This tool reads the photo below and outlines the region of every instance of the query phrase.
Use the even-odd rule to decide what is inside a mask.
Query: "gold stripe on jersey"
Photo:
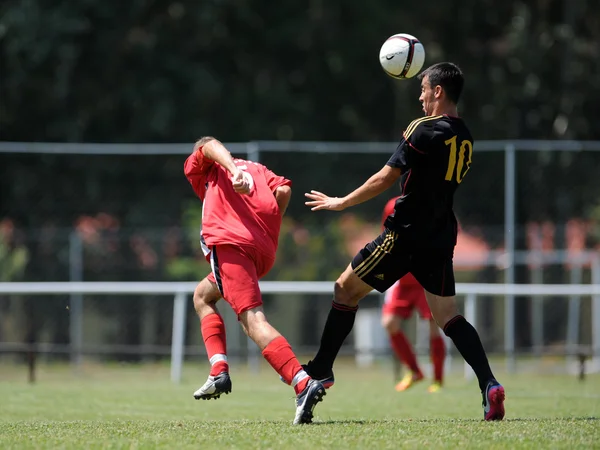
[[[362,263],[355,271],[356,275],[362,278],[374,269],[377,265],[385,256],[388,253],[393,249],[396,239],[396,235],[394,231],[389,231],[389,233],[384,240],[384,241],[369,258]]]
[[[443,117],[442,115],[438,115],[436,116],[426,116],[422,118],[417,119],[411,122],[405,131],[404,136],[405,139],[408,140],[410,136],[421,123],[431,120],[439,119]]]

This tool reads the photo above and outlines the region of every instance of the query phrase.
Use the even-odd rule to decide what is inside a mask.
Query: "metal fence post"
[[[544,296],[534,296],[532,299],[532,324],[531,335],[533,351],[536,356],[540,356],[541,354],[544,343]],[[534,267],[532,271],[532,284],[543,284],[544,275],[543,274],[543,262],[539,261],[539,266]]]
[[[600,294],[592,295],[592,346],[593,364],[596,369],[600,371]],[[596,286],[600,286],[600,253],[592,260],[592,284]]]
[[[515,278],[515,245],[516,223],[516,148],[512,143],[505,147],[505,250],[506,254],[505,269],[505,284],[514,284]],[[512,374],[515,370],[515,298],[512,294],[505,295],[505,334],[504,339],[506,355],[507,371]]]
[[[260,147],[258,143],[256,142],[248,142],[246,146],[247,158],[248,160],[256,162],[260,162]]]
[[[184,354],[185,334],[186,312],[186,298],[187,296],[185,292],[177,292],[174,298],[173,321],[171,353],[171,381],[178,384],[181,380],[182,374],[182,367]]]
[[[79,293],[70,294],[69,311],[69,328],[70,350],[70,360],[72,368],[77,371],[81,368],[82,360],[83,334],[83,295]],[[83,279],[83,250],[81,238],[74,229],[69,235],[69,279],[73,282],[81,282]]]
[[[472,292],[467,294],[465,301],[465,318],[472,326],[476,328],[476,313],[477,315],[476,306],[476,294]],[[464,365],[464,376],[467,381],[469,381],[473,379],[474,374],[473,370],[469,364],[465,360]]]
[[[567,333],[567,352],[568,356],[576,356],[579,342],[580,324],[580,309],[581,295],[570,295],[568,302]],[[570,284],[580,284],[582,280],[582,267],[579,262],[574,262],[570,272]]]

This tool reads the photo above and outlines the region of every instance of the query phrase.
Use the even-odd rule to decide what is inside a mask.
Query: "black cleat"
[[[201,399],[205,400],[210,399],[218,399],[223,393],[226,394],[230,393],[232,389],[232,383],[229,375],[227,372],[223,372],[216,376],[209,376],[205,384],[194,393],[194,398],[197,400]]]
[[[296,413],[293,424],[308,424],[312,422],[313,416],[313,411],[317,403],[322,401],[324,396],[326,395],[325,388],[321,382],[317,380],[311,379],[307,384],[304,390],[296,396]]]
[[[311,369],[311,365],[312,361],[310,361],[306,364],[302,365],[302,367],[310,377],[317,380],[321,382],[326,389],[332,387],[335,381],[333,370],[331,369],[326,373],[315,374]]]

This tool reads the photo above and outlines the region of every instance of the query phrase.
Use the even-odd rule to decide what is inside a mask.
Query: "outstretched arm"
[[[312,191],[304,195],[311,200],[304,203],[311,208],[312,211],[323,210],[329,210],[340,211],[352,206],[362,203],[375,197],[391,187],[401,175],[401,170],[387,165],[378,172],[372,176],[361,186],[349,194],[342,198],[334,197],[330,197],[318,191]]]

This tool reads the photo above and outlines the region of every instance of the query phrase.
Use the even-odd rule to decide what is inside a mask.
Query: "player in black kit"
[[[476,330],[458,311],[455,298],[455,283],[453,267],[453,254],[457,236],[457,223],[453,210],[454,193],[471,167],[473,151],[473,139],[464,121],[458,116],[457,105],[464,83],[463,73],[453,63],[438,63],[420,73],[421,91],[420,99],[425,116],[410,123],[404,132],[403,137],[395,152],[384,167],[357,189],[344,197],[330,197],[315,190],[305,194],[310,200],[305,203],[314,210],[341,210],[366,201],[380,194],[400,180],[402,192],[395,205],[395,212],[386,219],[384,232],[360,251],[335,283],[333,303],[324,329],[318,354],[304,367],[311,377],[324,381],[325,387],[333,384],[333,363],[343,342],[352,329],[359,301],[373,289],[383,292],[410,271],[425,289],[428,304],[437,323],[452,340],[465,360],[474,369],[482,393],[485,420],[501,420],[504,416],[504,389],[496,380],[490,368],[486,354]]]

